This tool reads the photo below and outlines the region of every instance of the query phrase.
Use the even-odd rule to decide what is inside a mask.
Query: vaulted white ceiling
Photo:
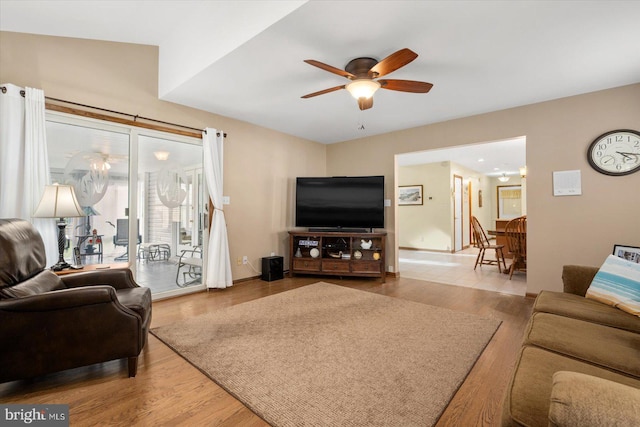
[[[160,47],[159,92],[161,98],[323,143],[331,143],[640,82],[640,1],[220,1],[0,1],[0,30],[156,45]],[[420,55],[417,59],[388,77],[431,82],[435,87],[426,95],[379,90],[374,97],[374,108],[361,112],[354,99],[344,90],[308,99],[299,98],[304,94],[343,84],[348,80],[302,62],[311,58],[342,69],[351,58],[368,56],[380,59],[406,46]]]

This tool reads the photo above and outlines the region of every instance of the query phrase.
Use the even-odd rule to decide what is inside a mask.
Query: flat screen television
[[[296,213],[295,220],[298,227],[340,229],[363,229],[384,228],[384,176],[354,176],[350,177],[298,177],[296,184]]]

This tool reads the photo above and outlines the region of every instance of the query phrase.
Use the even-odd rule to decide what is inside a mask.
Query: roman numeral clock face
[[[589,147],[587,154],[589,164],[597,171],[607,175],[618,176],[625,175],[640,171],[640,132],[632,130],[616,130],[605,133],[594,140]]]

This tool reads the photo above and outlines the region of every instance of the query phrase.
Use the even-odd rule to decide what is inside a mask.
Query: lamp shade
[[[76,198],[74,188],[69,185],[59,185],[55,184],[46,186],[40,202],[32,217],[47,218],[81,217],[85,215]]]
[[[371,98],[377,89],[379,89],[381,85],[378,82],[366,79],[359,79],[353,81],[345,86],[345,87],[351,94],[355,99],[366,98],[366,99]]]

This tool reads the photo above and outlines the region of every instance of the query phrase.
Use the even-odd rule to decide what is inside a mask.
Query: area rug
[[[152,329],[152,333],[243,403],[272,426],[429,426],[434,425],[499,326],[500,321],[321,282],[237,305],[165,326]]]

